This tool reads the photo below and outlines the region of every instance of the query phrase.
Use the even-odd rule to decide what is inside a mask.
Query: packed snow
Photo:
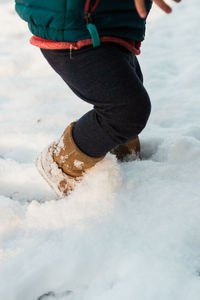
[[[200,293],[200,119],[200,84],[200,38],[199,31],[200,21],[199,0],[184,1],[174,6],[173,14],[167,15],[161,13],[158,9],[154,10],[148,24],[147,35],[139,59],[144,73],[145,85],[150,95],[152,103],[152,112],[148,125],[141,135],[143,161],[120,163],[110,154],[93,168],[70,196],[59,200],[38,173],[34,164],[35,159],[46,146],[60,136],[67,125],[89,110],[90,106],[77,98],[48,65],[37,48],[29,45],[30,34],[25,23],[21,21],[15,13],[13,1],[0,0],[0,145],[0,299],[5,300],[143,300],[198,300]]]

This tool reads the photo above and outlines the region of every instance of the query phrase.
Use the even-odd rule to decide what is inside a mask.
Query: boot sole
[[[59,174],[61,176],[62,171],[58,168],[57,164],[53,161],[53,156],[52,156],[54,145],[55,147],[55,143],[53,143],[43,151],[36,160],[35,164],[38,171],[43,178],[49,185],[59,198],[66,196],[58,189],[58,185],[59,181],[63,179],[64,176],[62,176],[62,179],[56,180],[55,173]],[[50,173],[53,167],[53,171],[55,172],[53,172],[54,174]],[[52,168],[51,168],[50,166],[52,166]]]

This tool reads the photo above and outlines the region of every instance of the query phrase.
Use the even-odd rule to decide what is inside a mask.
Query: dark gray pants
[[[143,85],[143,80],[141,70],[137,58],[125,48],[119,45],[112,43],[103,43],[100,47],[96,48],[89,46],[83,48],[79,50],[73,51],[71,60],[69,50],[47,50],[41,49],[44,56],[52,67],[62,78],[73,91],[77,95],[83,100],[93,105],[93,109],[81,117],[77,122],[73,130],[73,138],[78,147],[85,153],[94,157],[100,157],[118,145],[126,142],[137,136],[144,128],[150,115],[151,106],[149,97]]]

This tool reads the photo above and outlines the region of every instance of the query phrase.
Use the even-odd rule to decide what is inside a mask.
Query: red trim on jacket
[[[53,50],[53,49],[57,50],[62,49],[66,49],[77,50],[85,46],[92,45],[92,39],[88,39],[82,40],[75,42],[61,42],[50,40],[44,39],[33,35],[30,41],[31,44],[40,48]],[[121,45],[128,49],[131,52],[137,55],[139,55],[141,51],[140,49],[141,45],[141,42],[129,39],[115,37],[109,36],[103,36],[105,37],[100,37],[101,42],[113,42]]]

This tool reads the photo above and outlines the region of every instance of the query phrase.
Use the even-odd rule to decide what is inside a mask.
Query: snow
[[[82,161],[76,160],[74,162],[74,166],[78,169],[82,169],[84,164]]]
[[[0,299],[9,300],[36,300],[42,295],[41,300],[109,300],[156,300],[198,300],[200,292],[200,159],[200,114],[199,105],[200,49],[198,0],[184,1],[174,6],[174,12],[169,15],[161,14],[159,10],[155,10],[148,25],[147,36],[142,48],[142,54],[139,58],[144,74],[145,84],[152,101],[152,113],[147,127],[141,135],[141,143],[143,160],[126,163],[118,163],[113,155],[109,155],[89,172],[70,197],[58,200],[46,183],[40,176],[34,166],[35,159],[45,147],[60,136],[67,124],[75,120],[91,107],[77,98],[51,69],[41,55],[39,50],[28,44],[29,34],[26,25],[15,15],[13,2],[0,0],[0,26],[3,30],[0,37],[0,212]]]

